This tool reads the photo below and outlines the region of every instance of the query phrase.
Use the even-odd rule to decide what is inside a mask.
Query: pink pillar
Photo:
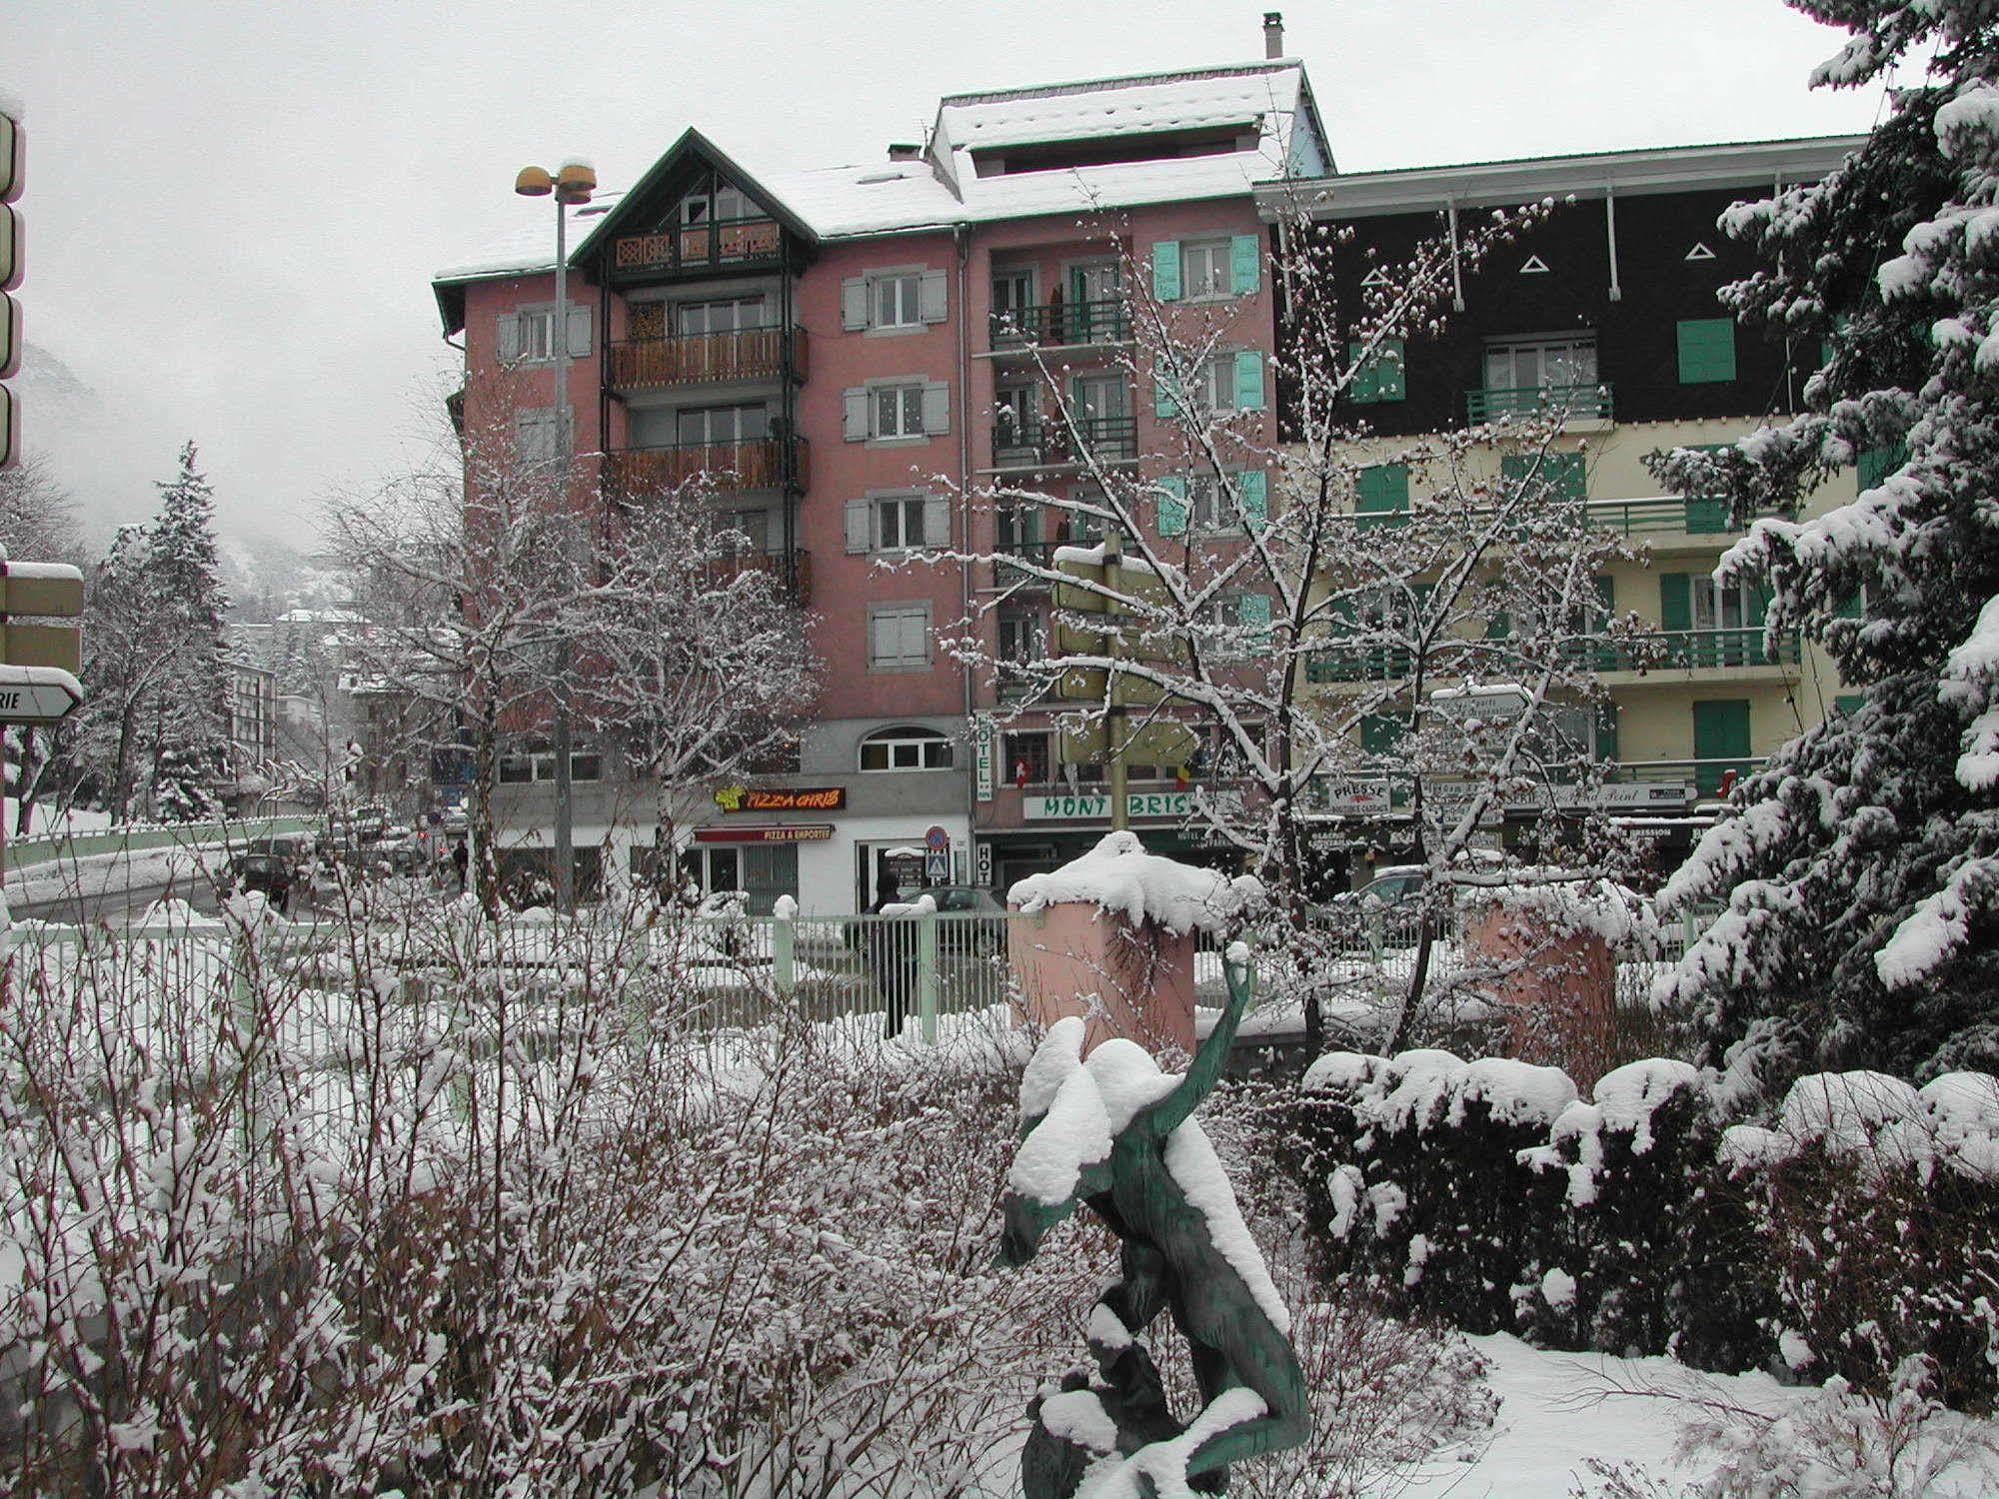
[[[1616,959],[1609,943],[1595,931],[1579,926],[1566,929],[1540,913],[1494,901],[1467,921],[1466,942],[1473,960],[1486,962],[1502,970],[1489,989],[1508,1017],[1508,1055],[1533,1064],[1558,1066],[1582,1084],[1594,1079],[1612,1066],[1615,1028]]]
[[[1151,919],[1135,927],[1122,916],[1091,902],[1058,902],[1009,923],[1009,958],[1026,1012],[1015,1017],[1045,1027],[1071,1014],[1086,1019],[1085,1054],[1113,1035],[1129,1039],[1159,1058],[1176,1048],[1186,1059],[1194,1055],[1195,943],[1192,933],[1177,935]]]

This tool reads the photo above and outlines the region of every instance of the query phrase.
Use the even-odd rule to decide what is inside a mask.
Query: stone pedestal
[[[1093,902],[1059,902],[1009,922],[1009,959],[1026,1011],[1018,1017],[1045,1028],[1064,1016],[1081,1016],[1086,1022],[1085,1054],[1113,1035],[1125,1037],[1159,1058],[1176,1048],[1183,1058],[1194,1055],[1195,941],[1193,934],[1177,935],[1151,919],[1137,925]]]

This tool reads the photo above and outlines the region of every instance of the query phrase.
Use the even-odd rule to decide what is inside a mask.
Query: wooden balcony
[[[719,560],[713,565],[718,581],[746,573],[756,573],[772,578],[781,592],[800,608],[809,606],[811,591],[810,553],[800,550],[787,555],[783,553],[743,553]]]
[[[775,219],[747,218],[671,228],[658,233],[620,237],[612,245],[611,268],[614,280],[637,280],[659,275],[778,263],[782,248],[782,231]]]
[[[807,377],[807,336],[803,328],[770,328],[649,338],[611,343],[610,386],[618,390],[646,390],[716,383],[780,380],[788,373],[801,380]]]
[[[809,444],[803,439],[768,438],[754,441],[620,449],[607,454],[607,485],[614,497],[639,502],[648,494],[703,480],[722,492],[780,488],[788,481],[802,489],[809,484]]]

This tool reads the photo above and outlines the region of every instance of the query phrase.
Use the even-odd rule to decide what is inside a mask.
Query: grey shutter
[[[573,359],[588,357],[591,349],[592,309],[588,306],[571,305],[568,309],[568,356]]]
[[[870,391],[863,387],[845,389],[843,393],[843,433],[845,440],[850,442],[866,440],[870,434]]]
[[[926,435],[948,434],[950,427],[949,386],[938,381],[924,384],[922,398],[922,414],[923,430]]]
[[[871,550],[872,503],[866,499],[854,499],[846,502],[844,514],[845,532],[845,551],[850,554],[865,553]]]
[[[924,503],[923,544],[929,548],[948,547],[951,542],[950,516],[948,498],[942,494],[926,495]]]
[[[869,284],[865,278],[848,278],[841,282],[842,327],[849,330],[864,329],[869,326]]]
[[[520,356],[520,327],[518,315],[511,313],[504,313],[497,318],[497,357],[499,361],[509,363],[518,360]]]
[[[919,317],[923,323],[937,323],[946,320],[947,310],[946,274],[943,270],[928,270],[921,274],[919,292]]]

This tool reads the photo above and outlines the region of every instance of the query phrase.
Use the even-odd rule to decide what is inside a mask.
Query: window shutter
[[[1599,626],[1615,614],[1615,580],[1613,575],[1594,575],[1592,580],[1598,611],[1598,618],[1597,622]]]
[[[1267,524],[1267,480],[1264,470],[1248,470],[1236,475],[1237,492],[1244,526],[1249,532],[1261,532]]]
[[[843,393],[843,438],[849,442],[866,440],[870,434],[870,392],[865,388],[848,388]]]
[[[919,318],[924,323],[942,323],[947,315],[946,273],[942,270],[927,270],[921,274],[919,286]]]
[[[1366,714],[1359,723],[1363,751],[1373,754],[1383,754],[1392,752],[1403,736],[1405,729],[1404,721],[1398,716],[1390,714]]]
[[[1833,611],[1834,617],[1844,619],[1859,619],[1863,617],[1863,597],[1861,589],[1856,588],[1841,597],[1835,605]]]
[[[866,329],[869,325],[870,289],[866,278],[847,278],[841,284],[842,327],[848,330]]]
[[[1405,371],[1405,347],[1403,339],[1382,340],[1378,348],[1375,361],[1375,376],[1378,401],[1388,402],[1404,400],[1406,394]]]
[[[1857,465],[1858,486],[1861,491],[1877,487],[1886,479],[1901,469],[1908,462],[1909,454],[1905,443],[1898,443],[1866,449],[1858,456]]]
[[[1184,536],[1188,526],[1187,480],[1180,476],[1165,476],[1156,481],[1160,496],[1158,503],[1158,530],[1162,537]]]
[[[901,622],[899,658],[906,664],[920,664],[928,661],[928,609],[918,610],[911,609],[901,616]]]
[[[1409,503],[1408,492],[1409,469],[1406,464],[1393,463],[1368,466],[1359,473],[1356,494],[1357,528],[1364,529],[1380,526],[1399,526],[1406,523]]]
[[[1348,363],[1353,372],[1347,391],[1348,399],[1354,404],[1372,404],[1380,400],[1376,365],[1372,362],[1363,363],[1363,345],[1358,341],[1349,341],[1347,348]]]
[[[571,305],[567,311],[568,356],[573,359],[588,357],[591,349],[592,311],[591,307]]]
[[[1259,593],[1247,593],[1239,596],[1237,602],[1237,621],[1247,634],[1247,643],[1255,648],[1264,648],[1269,642],[1272,607],[1270,596]]]
[[[948,433],[950,429],[949,386],[939,381],[924,384],[922,398],[922,414],[923,430],[927,436]]]
[[[1241,351],[1236,356],[1235,382],[1236,386],[1236,404],[1239,410],[1252,411],[1263,410],[1265,405],[1263,356],[1257,351]]]
[[[1487,620],[1483,637],[1490,640],[1505,640],[1513,633],[1510,612],[1502,610],[1493,613]]]
[[[1661,601],[1661,628],[1667,631],[1684,631],[1692,629],[1692,574],[1676,572],[1659,574]]]
[[[1677,325],[1679,379],[1681,384],[1727,382],[1735,379],[1734,320],[1726,318],[1680,320]]]
[[[850,554],[865,553],[871,550],[873,504],[868,499],[853,499],[846,502],[844,512],[845,534],[845,551]]]
[[[1259,237],[1253,234],[1233,236],[1231,242],[1231,284],[1233,295],[1244,296],[1256,293],[1259,288],[1261,249]]]
[[[1614,762],[1619,756],[1619,709],[1614,701],[1606,700],[1598,705],[1595,717],[1595,758],[1601,762]]]
[[[923,543],[926,548],[948,547],[951,543],[951,529],[949,503],[946,496],[939,494],[925,495],[923,514]]]
[[[503,363],[512,363],[520,358],[520,319],[515,313],[504,313],[497,318],[497,359]]]
[[[1176,301],[1182,297],[1181,250],[1180,241],[1155,241],[1152,250],[1154,296],[1161,301]]]
[[[1168,370],[1155,367],[1153,383],[1154,387],[1154,406],[1155,418],[1162,421],[1173,420],[1179,416],[1181,409],[1176,383]]]

